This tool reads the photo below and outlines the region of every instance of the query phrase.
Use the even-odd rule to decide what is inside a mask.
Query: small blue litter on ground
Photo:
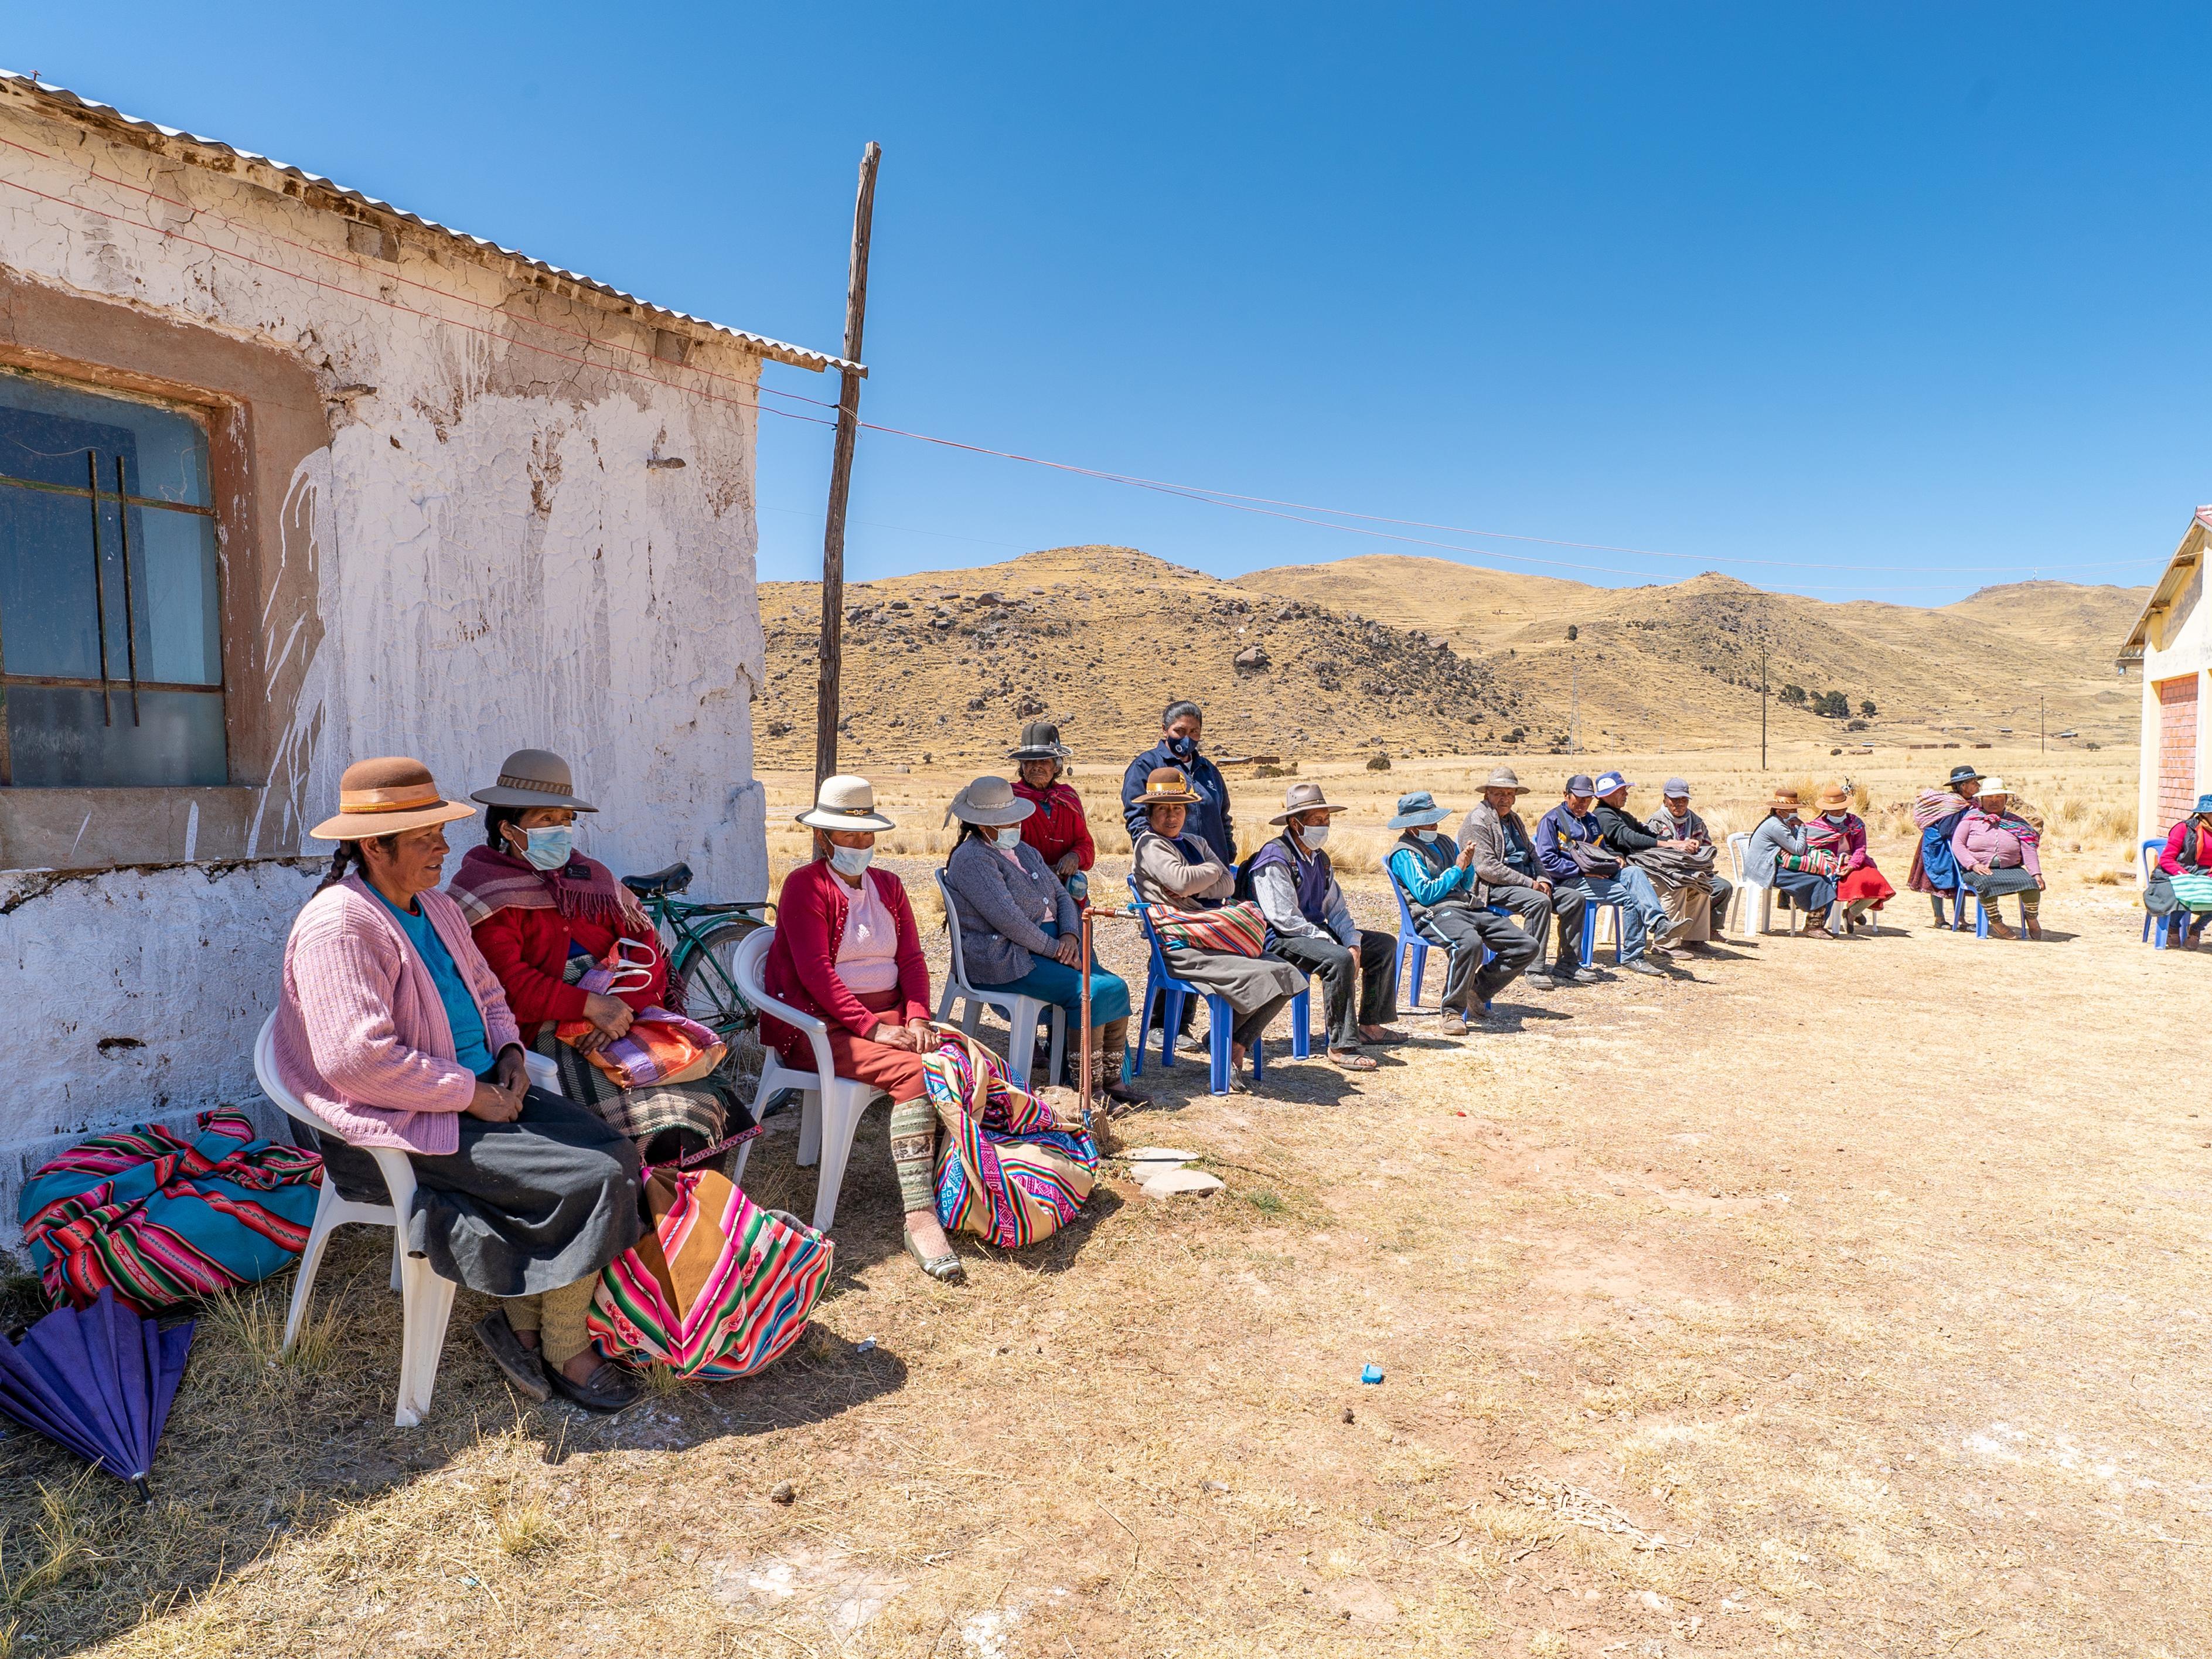
[[[1379,1384],[1383,1381],[1384,1374],[1382,1368],[1371,1363],[1364,1367],[1361,1375],[1361,1382],[1365,1384]]]

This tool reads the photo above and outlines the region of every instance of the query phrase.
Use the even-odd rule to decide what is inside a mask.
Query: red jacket
[[[2179,820],[2170,830],[2163,850],[2157,861],[2159,868],[2170,876],[2189,873],[2212,863],[2212,834],[2199,833],[2196,846],[2191,849],[2190,841],[2194,816]],[[2197,863],[2193,865],[2185,860],[2184,853],[2194,849],[2197,856]]]
[[[863,1037],[888,1016],[869,1011],[836,972],[835,962],[850,906],[850,892],[823,860],[797,867],[787,877],[779,896],[775,934],[763,968],[763,988],[774,998]],[[863,874],[894,917],[896,931],[896,957],[903,1007],[896,1015],[900,1023],[931,1019],[929,978],[909,901],[897,876],[872,867]],[[804,1044],[805,1036],[764,1012],[761,1018],[761,1039],[765,1046],[779,1048],[793,1038]]]
[[[498,978],[526,1043],[533,1043],[544,1022],[583,1019],[586,994],[581,988],[562,981],[572,940],[602,959],[616,940],[614,933],[595,921],[566,919],[553,908],[525,908],[508,906],[486,918],[471,930],[476,944]],[[666,994],[665,957],[656,957],[651,983],[635,991],[618,994],[620,1000],[636,1011],[660,1003]]]
[[[1086,872],[1093,867],[1097,854],[1079,795],[1073,787],[1057,781],[1041,792],[1017,780],[1012,786],[1015,794],[1035,804],[1036,811],[1021,824],[1023,840],[1038,851],[1048,866],[1054,866],[1070,849],[1076,851],[1079,868]]]

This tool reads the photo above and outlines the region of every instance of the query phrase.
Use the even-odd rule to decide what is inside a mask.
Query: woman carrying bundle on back
[[[1980,787],[1983,777],[1969,763],[1954,766],[1945,786],[1920,792],[1914,806],[1914,817],[1920,834],[1908,880],[1910,889],[1930,896],[1936,926],[1946,927],[1945,897],[1961,896],[1966,889],[1949,842],[1959,816],[1971,805]]]
[[[1869,909],[1878,912],[1895,890],[1875,866],[1868,851],[1864,821],[1850,810],[1850,795],[1842,783],[1826,785],[1816,800],[1820,814],[1804,827],[1808,850],[1831,854],[1837,861],[1836,908],[1831,911],[1827,927],[1832,937],[1843,937],[1852,931]]]

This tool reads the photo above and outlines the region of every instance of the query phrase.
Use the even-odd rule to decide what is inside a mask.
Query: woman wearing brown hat
[[[626,1033],[635,1012],[667,1004],[667,964],[654,927],[637,900],[606,866],[574,849],[576,815],[598,810],[574,793],[570,767],[559,755],[532,748],[508,755],[492,786],[472,793],[471,799],[487,806],[485,845],[470,849],[447,890],[469,921],[476,943],[498,977],[526,1043],[558,1066],[561,1091],[637,1143],[648,1165],[696,1156],[725,1138],[732,1124],[741,1140],[758,1132],[726,1078],[718,1073],[692,1083],[623,1088],[586,1056]],[[572,1042],[557,1036],[559,1025],[584,1022],[591,1027]],[[612,969],[615,975],[605,991],[584,988]]]
[[[1771,797],[1767,815],[1753,830],[1746,858],[1746,870],[1759,872],[1784,905],[1804,910],[1811,925],[1807,936],[1817,937],[1835,899],[1833,871],[1823,868],[1829,861],[1808,849],[1801,817],[1801,799],[1796,789],[1778,788]]]
[[[1140,902],[1190,910],[1216,908],[1235,891],[1235,873],[1216,857],[1209,843],[1183,832],[1188,809],[1204,799],[1177,767],[1163,766],[1151,771],[1136,799],[1144,816],[1133,845],[1134,881]],[[1270,953],[1250,957],[1176,942],[1165,945],[1173,975],[1226,1000],[1237,1016],[1231,1035],[1231,1087],[1240,1092],[1249,1089],[1241,1074],[1247,1056],[1277,1012],[1307,984],[1304,972]]]
[[[1895,890],[1875,866],[1868,848],[1868,838],[1863,819],[1851,811],[1851,796],[1842,782],[1825,785],[1817,799],[1818,816],[1805,826],[1808,849],[1831,854],[1838,863],[1834,907],[1829,915],[1828,929],[1832,938],[1850,933],[1869,910],[1879,912]]]
[[[323,882],[296,918],[287,943],[275,1035],[275,1066],[283,1083],[337,1133],[320,1137],[327,1176],[346,1196],[383,1202],[385,1188],[362,1146],[403,1150],[413,1165],[418,1191],[405,1242],[442,1276],[503,1301],[476,1332],[516,1389],[541,1401],[555,1390],[592,1410],[616,1410],[636,1398],[636,1386],[590,1345],[584,1322],[601,1269],[640,1235],[638,1155],[629,1142],[576,1103],[528,1085],[518,1027],[496,976],[476,945],[458,904],[437,889],[447,849],[443,824],[474,815],[471,806],[446,800],[421,762],[397,757],[356,763],[343,775],[340,812],[309,833],[340,843]]]

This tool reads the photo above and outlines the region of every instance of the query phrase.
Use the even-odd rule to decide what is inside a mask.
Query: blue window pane
[[[82,489],[88,483],[87,453],[96,454],[101,490],[114,490],[116,459],[124,460],[127,494],[145,498],[199,506],[211,505],[205,434],[198,422],[181,412],[160,405],[64,386],[8,370],[0,370],[0,476]]]
[[[220,693],[139,691],[137,719],[133,723],[131,695],[127,686],[103,694],[98,690],[11,685],[4,687],[11,780],[16,787],[216,786],[228,782],[222,702]]]
[[[9,674],[97,678],[100,665],[91,499],[0,484],[0,665]],[[120,623],[119,564],[111,580]],[[111,526],[103,526],[102,543],[116,538],[110,513]],[[120,633],[111,633],[111,645],[120,647]]]
[[[141,679],[216,686],[222,680],[215,522],[204,515],[134,506],[128,512],[133,585],[132,611],[137,631],[137,674]],[[111,675],[118,666],[111,656]]]

